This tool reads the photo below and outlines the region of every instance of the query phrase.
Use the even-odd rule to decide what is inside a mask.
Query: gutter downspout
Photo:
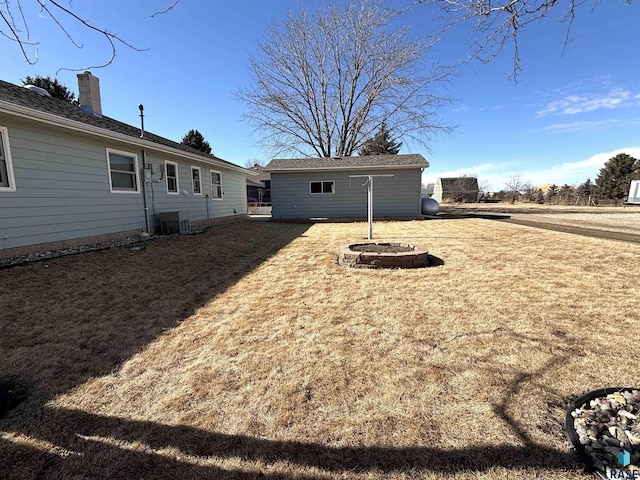
[[[143,200],[145,220],[146,231],[147,235],[150,235],[150,230],[148,212],[147,198],[146,193],[147,175],[148,173],[150,177],[150,173],[147,169],[146,158],[146,150],[144,147],[142,150],[142,156],[143,178],[142,186]],[[144,108],[142,104],[139,105],[141,124],[141,131],[140,138],[143,139],[144,137],[144,116],[143,112]]]

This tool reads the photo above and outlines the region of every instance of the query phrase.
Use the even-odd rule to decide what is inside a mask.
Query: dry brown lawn
[[[249,221],[217,227],[201,235],[154,240],[141,252],[123,248],[52,260],[0,271],[0,378],[27,397],[0,420],[0,478],[185,478],[496,479],[539,478],[578,480],[586,477],[579,462],[568,450],[563,426],[565,410],[572,398],[594,387],[640,384],[637,362],[640,336],[640,245],[579,236],[482,219],[375,223],[375,238],[423,245],[445,264],[418,270],[346,270],[335,264],[339,246],[363,239],[365,223],[297,225]]]

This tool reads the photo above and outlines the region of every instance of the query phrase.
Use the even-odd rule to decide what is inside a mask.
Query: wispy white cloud
[[[589,130],[609,125],[618,124],[621,122],[617,119],[607,119],[609,120],[589,121],[578,121],[563,123],[553,124],[543,128],[539,131],[571,132],[573,132]]]
[[[474,175],[478,177],[481,183],[486,184],[489,190],[499,190],[504,189],[506,183],[510,177],[517,175],[522,181],[537,185],[552,183],[559,185],[568,184],[579,184],[589,178],[593,181],[600,170],[609,159],[620,153],[626,153],[636,158],[640,158],[640,146],[616,149],[612,151],[598,153],[586,159],[570,162],[564,162],[538,168],[530,168],[531,164],[522,162],[495,163],[484,163],[454,170],[442,171],[425,171],[423,178],[423,183],[431,183],[441,177],[455,177],[465,174]]]
[[[541,109],[536,112],[538,116],[545,116],[550,114],[565,115],[572,115],[606,109],[613,109],[637,105],[640,95],[623,88],[614,88],[603,92],[587,93],[578,93],[570,94],[567,91],[563,97],[549,102]]]

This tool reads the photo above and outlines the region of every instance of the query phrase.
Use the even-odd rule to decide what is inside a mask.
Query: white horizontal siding
[[[138,155],[138,167],[142,169],[142,150],[114,142],[78,134],[69,135],[61,130],[47,129],[29,126],[22,120],[16,122],[5,116],[0,116],[0,126],[7,126],[16,182],[16,192],[0,192],[0,249],[10,248],[145,229],[144,193],[128,193],[110,192],[106,149],[111,148]],[[245,174],[222,168],[214,168],[222,172],[224,195],[223,200],[213,200],[211,196],[210,165],[197,162],[185,162],[182,158],[171,155],[161,156],[149,156],[148,161],[154,164],[154,179],[158,179],[165,160],[178,161],[180,195],[167,195],[164,177],[160,183],[147,184],[147,198],[151,223],[157,225],[160,213],[170,211],[187,211],[192,221],[238,214],[246,214]],[[201,168],[202,195],[194,195],[191,180],[191,165]]]
[[[28,129],[22,124],[12,124],[7,118],[0,118],[0,125],[7,127],[16,183],[16,192],[0,192],[0,248],[10,248],[134,230],[145,228],[142,194],[124,194],[110,193],[106,162],[106,146],[115,147],[83,136],[68,136],[53,130],[33,128]]]
[[[153,183],[147,185],[147,199],[153,223],[158,227],[160,213],[175,211],[187,212],[191,221],[198,221],[234,215],[247,213],[246,192],[246,175],[242,173],[217,167],[212,168],[209,164],[197,162],[186,162],[178,157],[157,155],[159,154],[147,155],[147,163],[153,166]],[[163,172],[165,159],[178,164],[178,176],[179,190],[178,194],[168,193],[166,186],[166,179]],[[212,198],[211,170],[221,172],[222,176],[223,196],[222,200]],[[191,167],[200,167],[201,181],[201,195],[194,194],[191,173]]]

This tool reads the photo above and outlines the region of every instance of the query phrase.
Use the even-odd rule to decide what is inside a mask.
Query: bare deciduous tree
[[[256,166],[265,167],[269,161],[264,159],[252,158],[248,159],[244,162],[244,166],[247,168],[251,168]]]
[[[420,4],[432,5],[444,13],[444,29],[463,22],[475,22],[473,32],[476,36],[469,52],[469,58],[475,58],[487,63],[501,53],[507,45],[513,45],[513,67],[511,78],[516,79],[521,69],[521,61],[519,49],[519,39],[522,32],[531,24],[549,17],[566,25],[566,34],[564,46],[570,41],[571,28],[579,8],[593,9],[602,3],[602,0],[415,0],[404,9],[396,13],[402,13]],[[633,0],[621,0],[630,5]]]
[[[70,25],[76,23],[83,25],[87,32],[94,33],[102,37],[108,44],[111,50],[110,57],[104,62],[96,66],[68,69],[62,69],[76,71],[104,67],[112,63],[115,58],[117,45],[125,46],[137,51],[147,50],[137,48],[129,43],[121,36],[112,32],[106,27],[99,26],[85,18],[75,12],[71,0],[65,6],[58,0],[16,0],[0,0],[0,36],[13,42],[17,46],[26,62],[33,65],[37,63],[39,40],[32,37],[29,26],[30,22],[29,13],[24,3],[35,3],[40,11],[40,15],[46,15],[56,24],[72,44],[79,49],[84,45],[70,34]],[[173,0],[172,4],[163,10],[155,12],[152,16],[159,15],[170,12],[181,0]]]
[[[515,203],[515,200],[519,198],[521,191],[524,185],[519,175],[511,175],[505,183],[505,187],[508,194],[510,198],[511,203]]]
[[[478,187],[479,193],[483,195],[484,197],[484,194],[488,193],[490,185],[489,181],[485,179],[482,179],[478,178]]]
[[[302,10],[289,13],[283,24],[271,24],[266,39],[259,44],[257,54],[250,56],[251,85],[236,94],[248,107],[247,118],[262,135],[262,143],[275,154],[291,153],[324,157],[352,155],[384,124],[399,137],[412,139],[425,146],[434,134],[448,131],[450,127],[442,123],[437,114],[438,109],[449,100],[435,90],[450,75],[447,69],[427,65],[425,56],[434,43],[433,39],[410,39],[407,29],[392,28],[393,12],[365,2],[353,1],[344,7],[328,6],[314,11]]]
[[[537,189],[535,185],[534,186],[532,182],[524,182],[520,189],[521,194],[522,192],[523,200],[529,202],[534,200],[535,198]]]
[[[466,173],[460,175],[449,187],[448,192],[448,196],[451,201],[458,203],[476,202],[478,200],[479,188],[477,177],[475,175]]]

